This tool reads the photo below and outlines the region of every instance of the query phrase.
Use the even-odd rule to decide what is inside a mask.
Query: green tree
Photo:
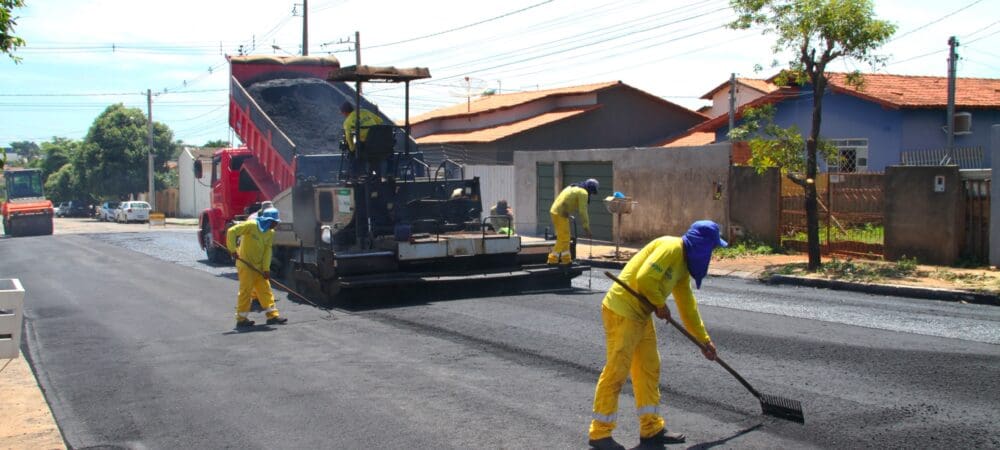
[[[784,73],[790,80],[801,84],[810,83],[814,91],[811,130],[806,140],[805,177],[802,183],[805,190],[805,202],[809,257],[807,267],[809,271],[817,271],[821,264],[820,256],[818,206],[815,183],[822,113],[822,102],[827,86],[826,71],[829,64],[839,58],[855,60],[877,67],[885,64],[885,57],[873,53],[888,41],[896,29],[895,24],[875,18],[872,2],[868,0],[729,0],[738,17],[728,25],[735,29],[762,28],[764,33],[776,35],[774,52],[791,51],[795,56]]]
[[[225,140],[218,139],[216,140],[211,140],[205,143],[202,147],[209,148],[224,148],[230,146],[229,142]]]
[[[805,139],[797,126],[793,125],[787,128],[777,125],[774,120],[775,110],[774,105],[763,105],[758,107],[748,108],[742,112],[741,124],[729,132],[730,139],[734,141],[746,141],[751,151],[751,157],[748,164],[761,174],[769,168],[779,168],[782,174],[801,186],[805,185],[806,158],[804,153]],[[838,164],[838,149],[828,141],[821,139],[818,146],[818,150],[824,161],[829,165]]]
[[[31,141],[18,141],[16,142],[11,142],[10,147],[13,153],[20,155],[25,160],[29,163],[32,161],[40,158],[41,154],[39,146],[35,143]]]
[[[55,172],[50,175],[44,184],[44,188],[45,192],[50,199],[55,202],[59,202],[80,199],[80,200],[91,198],[81,189],[77,172],[72,164],[66,163]]]
[[[42,169],[44,179],[47,180],[49,176],[57,171],[66,164],[71,162],[77,157],[80,150],[81,142],[76,140],[59,137],[53,137],[50,141],[46,141],[41,144],[41,158],[32,162],[31,167]]]
[[[14,55],[14,51],[26,43],[23,39],[14,35],[14,27],[17,25],[16,21],[17,17],[13,16],[13,12],[14,8],[24,7],[24,0],[0,0],[0,53],[5,53],[16,63],[20,62],[21,58]]]
[[[96,118],[89,131],[77,157],[73,162],[81,184],[89,192],[100,198],[120,198],[131,193],[144,192],[148,189],[147,167],[148,145],[147,118],[139,108],[127,108],[120,103],[110,106]],[[154,121],[153,128],[154,170],[161,173],[166,172],[165,163],[175,151],[172,131],[165,125]]]

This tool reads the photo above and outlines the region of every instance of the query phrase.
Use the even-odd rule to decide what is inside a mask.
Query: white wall
[[[178,213],[180,217],[197,217],[200,212],[210,207],[211,152],[208,157],[203,156],[206,152],[197,148],[186,147],[181,153],[178,159],[179,191],[179,209]],[[202,162],[204,176],[199,180],[193,177],[193,161],[197,158]]]
[[[470,179],[474,177],[479,177],[483,210],[482,219],[489,214],[489,209],[502,199],[507,200],[510,207],[514,209],[515,221],[518,217],[519,209],[515,203],[515,168],[511,165],[465,165],[465,178]]]

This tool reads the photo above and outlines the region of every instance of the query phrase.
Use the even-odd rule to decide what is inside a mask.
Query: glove
[[[702,351],[705,358],[711,361],[715,361],[717,354],[717,350],[715,344],[710,340],[704,347],[703,351]]]
[[[266,280],[270,280],[270,273],[269,271],[265,271],[264,270],[263,275]]]

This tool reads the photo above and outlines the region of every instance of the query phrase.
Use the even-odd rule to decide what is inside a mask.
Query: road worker
[[[354,105],[350,102],[343,102],[340,109],[345,118],[343,123],[344,137],[351,152],[355,152],[354,130],[358,120],[358,112],[355,111]],[[363,108],[360,111],[360,124],[359,139],[362,143],[366,141],[369,127],[377,125],[383,124],[383,120],[377,115]]]
[[[268,209],[273,207],[273,202],[269,201],[262,201],[259,207],[255,210],[247,217],[247,221],[255,221],[259,214],[261,212]],[[260,305],[260,303],[256,292],[255,291],[251,293],[251,310],[256,312],[263,311],[263,309]]]
[[[506,199],[502,199],[490,208],[488,224],[495,232],[510,236],[514,231],[514,222],[513,210],[509,205]]]
[[[567,265],[572,262],[572,256],[570,250],[570,227],[569,216],[575,216],[580,221],[585,235],[590,238],[591,233],[588,210],[589,197],[598,194],[599,184],[596,179],[588,179],[581,183],[575,183],[563,189],[551,206],[550,213],[556,236],[556,243],[547,258],[547,263],[551,265],[560,264]]]
[[[626,378],[631,376],[640,427],[640,447],[685,442],[685,435],[666,431],[664,418],[659,412],[660,394],[659,390],[660,358],[657,350],[655,329],[650,316],[651,311],[662,320],[670,316],[670,312],[666,305],[666,298],[671,292],[685,328],[701,343],[705,345],[704,358],[715,360],[716,349],[702,322],[690,284],[692,277],[698,289],[707,273],[712,251],[717,247],[724,247],[728,245],[720,236],[718,224],[704,219],[693,223],[682,237],[665,236],[655,239],[630,259],[619,276],[622,281],[647,298],[657,308],[652,311],[620,285],[613,284],[603,299],[602,314],[606,338],[606,363],[596,386],[592,419],[589,429],[589,445],[598,450],[625,449],[611,437],[616,424],[619,394]]]
[[[253,326],[255,321],[248,319],[251,306],[251,295],[255,293],[265,313],[269,325],[286,323],[287,319],[281,317],[275,305],[274,296],[270,286],[270,267],[274,229],[280,223],[279,212],[276,208],[268,208],[258,214],[256,220],[238,223],[227,230],[227,247],[236,263],[239,281],[239,287],[236,310],[237,328]],[[239,243],[237,248],[237,238]]]

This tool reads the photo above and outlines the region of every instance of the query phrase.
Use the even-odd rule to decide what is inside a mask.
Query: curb
[[[995,295],[964,291],[896,285],[864,284],[843,281],[779,275],[773,275],[761,281],[767,284],[774,284],[791,285],[849,291],[881,295],[949,301],[957,302],[962,301],[969,303],[996,306],[1000,306],[1000,298]]]
[[[766,278],[749,277],[731,273],[717,272],[710,269],[709,275],[713,276],[761,281],[766,284],[777,285],[789,285],[839,290],[889,296],[893,296],[969,303],[994,306],[1000,306],[1000,297],[995,295],[964,291],[896,285],[874,284],[865,284],[835,280],[831,280],[781,275],[772,275]],[[596,268],[621,269],[625,266],[624,262],[581,259],[581,264]]]

